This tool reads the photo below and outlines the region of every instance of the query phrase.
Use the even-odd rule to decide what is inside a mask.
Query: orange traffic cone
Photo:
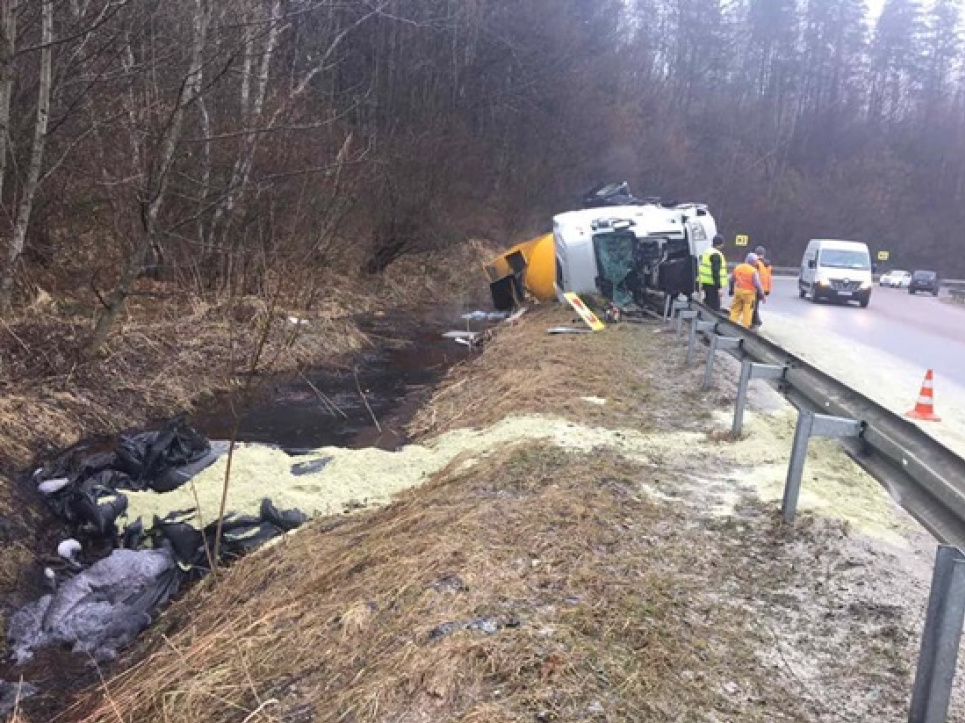
[[[908,417],[921,420],[938,422],[942,420],[934,412],[933,389],[933,372],[929,368],[922,385],[920,395],[914,409],[906,414]]]

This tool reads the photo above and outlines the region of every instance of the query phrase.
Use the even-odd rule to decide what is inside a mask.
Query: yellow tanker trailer
[[[556,268],[553,233],[548,233],[516,245],[504,252],[484,267],[489,280],[494,303],[497,309],[505,310],[511,308],[523,299],[525,292],[540,301],[551,301],[556,298],[555,283]]]

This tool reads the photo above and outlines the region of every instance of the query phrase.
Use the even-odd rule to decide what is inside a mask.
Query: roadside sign
[[[585,323],[594,331],[602,330],[606,327],[599,319],[584,303],[576,293],[570,292],[565,292],[564,297],[568,302],[579,314]]]
[[[749,235],[736,235],[736,246],[749,246]]]
[[[888,261],[890,257],[890,251],[879,251],[877,255],[877,261]]]

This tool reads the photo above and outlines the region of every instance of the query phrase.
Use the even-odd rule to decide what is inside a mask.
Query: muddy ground
[[[768,388],[756,386],[745,440],[727,439],[735,368],[725,366],[714,390],[699,390],[700,369],[684,367],[684,346],[658,323],[624,324],[595,335],[550,337],[545,328],[572,320],[558,306],[529,313],[520,324],[500,330],[481,355],[457,367],[416,416],[407,433],[417,442],[394,452],[333,452],[342,464],[327,465],[310,481],[336,500],[357,493],[343,482],[373,463],[367,455],[391,455],[381,474],[392,475],[391,460],[434,460],[380,509],[325,515],[288,539],[233,566],[221,580],[205,583],[171,608],[141,643],[58,718],[62,721],[564,721],[899,721],[905,718],[935,544],[833,444],[816,444],[808,458],[801,518],[792,530],[781,523],[775,502],[791,442],[794,416]],[[275,451],[252,459],[250,478],[271,461]],[[965,720],[959,692],[951,721]],[[264,484],[285,485],[283,474]]]

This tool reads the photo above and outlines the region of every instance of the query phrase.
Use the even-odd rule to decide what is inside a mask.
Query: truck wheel
[[[866,298],[864,298],[859,300],[860,306],[862,308],[867,308],[870,302],[870,296]]]
[[[799,298],[805,298],[806,294],[805,290],[804,289],[799,287]]]

